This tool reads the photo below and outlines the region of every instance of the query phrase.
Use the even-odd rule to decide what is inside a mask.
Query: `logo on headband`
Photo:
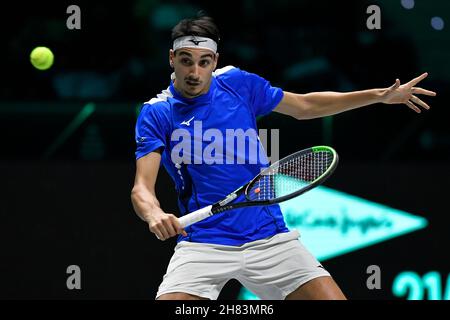
[[[199,43],[203,42],[207,42],[207,40],[195,40],[194,38],[189,40],[189,41],[193,43],[197,46],[199,45]]]

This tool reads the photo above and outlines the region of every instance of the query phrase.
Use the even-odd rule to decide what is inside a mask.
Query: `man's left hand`
[[[390,87],[386,89],[386,93],[383,95],[382,102],[388,104],[404,104],[419,114],[421,111],[419,106],[427,110],[431,107],[416,96],[420,94],[423,95],[432,96],[436,96],[436,92],[430,91],[416,86],[417,84],[428,76],[428,73],[423,73],[423,74],[405,84],[401,85],[399,79],[396,79],[396,82]]]

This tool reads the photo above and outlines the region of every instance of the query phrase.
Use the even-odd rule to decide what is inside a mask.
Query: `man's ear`
[[[174,61],[173,63],[175,55],[175,54],[172,48],[171,50],[170,48],[169,53],[169,63],[172,68],[174,67]]]
[[[214,71],[217,67],[219,57],[219,53],[216,53],[215,57],[214,66]]]

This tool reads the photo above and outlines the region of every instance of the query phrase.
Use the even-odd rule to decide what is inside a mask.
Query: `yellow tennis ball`
[[[54,61],[54,56],[52,52],[49,48],[45,47],[35,47],[37,48],[33,49],[30,55],[30,60],[33,66],[38,69],[41,70],[45,70],[49,69],[52,65]]]

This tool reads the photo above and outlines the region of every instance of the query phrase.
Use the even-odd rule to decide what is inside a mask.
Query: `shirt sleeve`
[[[279,103],[283,97],[283,92],[281,88],[271,86],[270,82],[259,76],[258,75],[241,70],[243,76],[244,82],[247,88],[249,96],[250,105],[254,112],[255,116],[260,116],[265,115],[271,112]]]
[[[164,116],[158,110],[158,104],[150,105],[152,104],[144,104],[138,117],[135,129],[136,153],[135,151],[136,160],[159,148],[166,146],[166,136],[164,128],[165,126]]]

